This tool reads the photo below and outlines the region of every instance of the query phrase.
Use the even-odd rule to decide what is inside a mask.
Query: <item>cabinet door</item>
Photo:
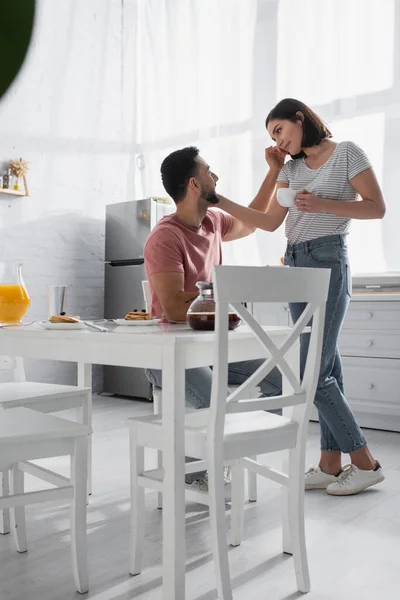
[[[343,329],[339,338],[339,346],[341,355],[346,356],[381,358],[400,358],[400,330],[371,330],[361,328],[355,329]]]
[[[361,426],[387,430],[400,431],[400,360],[386,359],[369,359],[354,357],[343,357],[344,383],[347,399],[354,412],[359,419]]]
[[[363,358],[357,357],[342,357],[344,378],[344,385],[346,397],[361,427],[396,431],[400,431],[400,360]],[[312,414],[312,420],[319,420],[315,407]]]
[[[345,390],[346,396],[359,404],[364,403],[369,405],[371,410],[375,412],[383,412],[383,406],[392,405],[397,411],[400,417],[400,360],[382,359],[368,359],[356,357],[343,357],[343,363]]]
[[[370,330],[400,330],[400,302],[383,301],[369,302],[352,300],[345,318],[343,325],[344,330],[350,329],[355,330],[367,329]]]
[[[290,324],[290,312],[287,304],[269,303],[253,303],[252,310],[254,317],[263,325],[273,325],[286,326]]]

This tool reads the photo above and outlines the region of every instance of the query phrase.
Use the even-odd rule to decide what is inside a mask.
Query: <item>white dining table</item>
[[[132,367],[162,370],[163,390],[162,424],[165,443],[163,454],[164,475],[169,481],[163,492],[163,600],[185,600],[185,497],[184,486],[185,465],[184,436],[185,394],[185,370],[213,364],[214,360],[215,339],[214,332],[195,332],[185,325],[138,326],[110,328],[109,332],[90,330],[47,330],[38,326],[0,329],[0,354],[30,358],[78,362],[78,384],[91,387],[92,364]],[[268,355],[245,325],[229,333],[229,361],[234,362],[259,358]],[[291,327],[267,326],[263,328],[279,347],[290,331]],[[286,358],[294,372],[298,370],[299,358],[298,346],[295,345]]]

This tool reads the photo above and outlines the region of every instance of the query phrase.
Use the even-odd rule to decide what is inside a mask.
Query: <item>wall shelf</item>
[[[0,188],[0,195],[3,194],[18,196],[27,196],[30,194],[26,194],[24,191],[14,190],[10,189]]]

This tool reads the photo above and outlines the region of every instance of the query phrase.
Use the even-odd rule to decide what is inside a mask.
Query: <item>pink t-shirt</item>
[[[145,266],[150,286],[152,298],[152,316],[162,317],[163,310],[151,284],[151,274],[165,272],[179,272],[184,273],[184,292],[198,291],[194,283],[200,281],[211,281],[213,266],[222,263],[222,252],[221,243],[233,227],[234,218],[223,212],[216,210],[208,210],[204,218],[200,230],[194,229],[179,222],[174,214],[167,216],[160,220],[148,237],[144,249]]]

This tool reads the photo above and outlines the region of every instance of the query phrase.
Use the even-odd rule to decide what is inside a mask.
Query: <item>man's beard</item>
[[[203,188],[202,193],[202,199],[211,204],[216,204],[220,201],[219,200],[216,194],[215,190],[207,190]]]

